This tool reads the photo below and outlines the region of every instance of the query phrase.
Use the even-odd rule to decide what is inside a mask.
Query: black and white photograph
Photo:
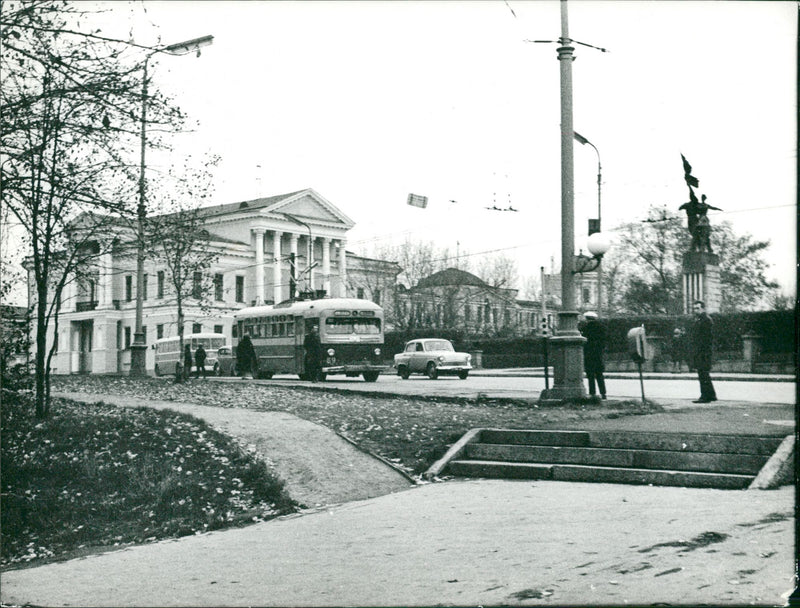
[[[798,2],[675,0],[0,0],[0,602],[3,606],[216,607],[800,605],[796,558]]]

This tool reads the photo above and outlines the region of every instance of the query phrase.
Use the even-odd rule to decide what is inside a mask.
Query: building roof
[[[460,286],[465,285],[471,285],[486,288],[491,287],[475,275],[466,271],[455,268],[448,268],[418,280],[417,288],[426,287],[451,286],[456,285]]]
[[[247,201],[203,207],[198,210],[202,215],[208,217],[223,215],[240,211],[245,209],[250,210],[260,209],[273,206],[275,204],[309,190],[305,189],[289,193],[255,199]]]

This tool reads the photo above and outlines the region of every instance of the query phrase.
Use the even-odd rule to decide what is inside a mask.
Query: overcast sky
[[[367,255],[379,243],[397,242],[409,236],[474,254],[497,249],[518,259],[522,274],[537,275],[540,266],[560,265],[560,95],[557,44],[533,43],[526,40],[555,40],[561,35],[558,1],[498,2],[274,2],[154,1],[101,4],[109,10],[109,30],[142,44],[172,43],[212,33],[215,42],[199,56],[162,57],[153,76],[200,125],[195,133],[179,137],[177,150],[220,154],[215,203],[225,203],[313,188],[357,222],[347,248]],[[685,154],[711,204],[724,209],[711,216],[712,223],[731,220],[737,232],[771,239],[770,274],[788,290],[795,290],[796,232],[797,3],[793,2],[569,1],[570,38],[608,51],[576,45],[574,68],[574,128],[598,147],[602,162],[602,210],[604,230],[644,217],[650,204],[676,210],[688,197],[679,154]],[[585,247],[586,220],[597,215],[597,157],[591,147],[575,144],[576,248]],[[429,197],[426,210],[405,205],[410,192]],[[519,212],[488,211],[484,207],[511,205]]]

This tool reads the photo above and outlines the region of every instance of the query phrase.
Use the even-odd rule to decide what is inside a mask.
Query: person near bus
[[[199,378],[201,373],[203,378],[206,378],[205,362],[206,358],[206,351],[201,343],[197,348],[194,355],[196,371],[196,377]]]
[[[191,349],[190,345],[186,343],[184,351],[184,362],[183,375],[184,379],[189,379],[191,376],[191,372],[193,360]]]
[[[315,382],[320,378],[321,370],[321,357],[322,349],[319,334],[319,328],[315,323],[304,338],[305,362],[305,372],[307,376],[311,381]]]
[[[236,350],[236,363],[238,371],[243,380],[247,377],[247,374],[252,373],[253,367],[256,360],[255,350],[249,334],[245,334],[240,341]]]

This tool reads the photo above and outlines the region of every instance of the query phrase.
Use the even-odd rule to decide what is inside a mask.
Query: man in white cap
[[[585,321],[579,330],[586,339],[584,346],[584,367],[588,381],[589,393],[592,397],[596,395],[596,385],[602,399],[606,399],[606,387],[604,377],[604,364],[603,360],[606,340],[605,330],[598,320],[598,314],[593,311],[586,311],[584,315]]]

